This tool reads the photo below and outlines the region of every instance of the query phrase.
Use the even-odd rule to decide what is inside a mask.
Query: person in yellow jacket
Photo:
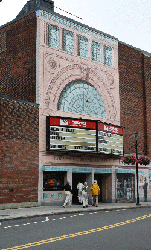
[[[94,180],[94,184],[92,185],[91,186],[93,201],[92,206],[94,206],[98,207],[98,197],[100,194],[100,189],[97,183],[97,180]]]

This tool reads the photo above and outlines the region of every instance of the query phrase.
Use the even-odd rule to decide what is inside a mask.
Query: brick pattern
[[[39,109],[36,105],[32,106],[28,104],[16,102],[5,98],[1,98],[1,105],[2,109],[1,114],[2,121],[1,126],[1,142],[0,149],[1,161],[0,180],[1,178],[0,187],[0,204],[5,203],[37,202],[38,202],[38,189],[39,167]]]
[[[37,28],[36,17],[36,13],[32,13],[32,14],[3,27],[0,32],[0,44],[2,44],[0,49],[1,65],[0,92],[5,96],[10,96],[19,99],[31,102],[36,102],[36,32]]]
[[[121,125],[124,126],[124,153],[136,153],[135,146],[135,137],[134,133],[137,131],[139,135],[138,142],[138,154],[142,154],[146,155],[151,156],[151,141],[149,132],[151,121],[150,102],[151,104],[151,87],[150,80],[151,72],[149,64],[149,58],[145,56],[139,51],[124,44],[119,43],[119,77],[120,85],[119,89],[120,93],[120,115]]]
[[[151,158],[151,57],[144,57],[144,75],[145,87],[144,91],[146,96],[146,129],[147,133],[146,140],[147,153]]]

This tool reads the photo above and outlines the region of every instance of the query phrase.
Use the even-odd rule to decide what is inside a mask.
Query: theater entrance
[[[98,197],[98,201],[101,202],[112,202],[112,174],[94,174],[94,179],[97,180],[98,184],[100,188],[100,196]]]
[[[72,203],[74,204],[78,204],[78,193],[77,186],[79,182],[84,184],[84,183],[86,180],[86,174],[84,173],[72,173],[72,192],[73,194],[72,199]]]

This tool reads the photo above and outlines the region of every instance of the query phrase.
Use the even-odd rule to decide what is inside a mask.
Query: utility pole
[[[138,143],[137,145],[138,137],[138,132],[136,132],[135,135],[136,145],[135,143],[136,155],[136,171],[137,185],[137,198],[136,205],[142,205],[140,204],[139,203],[139,193],[138,180],[138,156],[137,147]]]

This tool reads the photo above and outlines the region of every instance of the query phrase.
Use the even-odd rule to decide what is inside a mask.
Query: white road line
[[[37,223],[39,222],[35,222],[33,223]]]
[[[98,212],[93,212],[96,213]]]
[[[15,225],[17,227],[20,225]]]

